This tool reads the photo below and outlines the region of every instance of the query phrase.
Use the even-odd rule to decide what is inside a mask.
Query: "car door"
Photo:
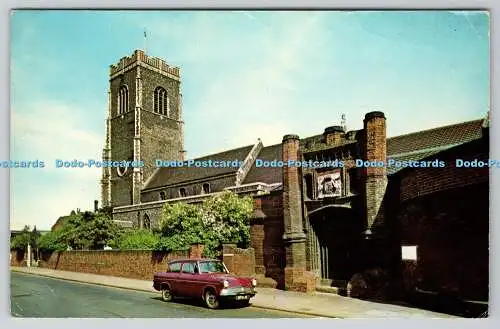
[[[181,263],[171,263],[169,266],[169,275],[170,279],[168,283],[170,284],[170,289],[172,294],[177,295],[179,296],[180,292],[179,287],[179,282],[180,278],[179,277],[180,273]]]
[[[197,283],[196,285],[195,262],[183,262],[181,269],[181,273],[179,274],[181,285],[180,283],[180,288],[182,292],[182,296],[189,297],[194,297],[196,293],[196,289]]]

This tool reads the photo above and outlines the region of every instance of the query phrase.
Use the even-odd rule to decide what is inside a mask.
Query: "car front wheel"
[[[168,302],[172,301],[173,297],[171,293],[169,288],[167,287],[163,287],[162,292],[162,297],[163,301]]]
[[[207,290],[205,293],[204,299],[206,304],[208,308],[213,309],[217,309],[219,306],[219,300],[216,294],[211,290]]]

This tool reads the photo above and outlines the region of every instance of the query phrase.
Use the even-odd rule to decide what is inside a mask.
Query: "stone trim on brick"
[[[252,168],[255,161],[259,153],[263,147],[263,145],[260,139],[260,137],[257,142],[247,156],[244,161],[242,165],[238,170],[236,174],[236,178],[235,185],[238,186],[244,181],[248,173]]]

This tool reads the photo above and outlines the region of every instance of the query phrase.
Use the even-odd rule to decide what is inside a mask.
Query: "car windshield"
[[[203,261],[205,262],[200,262],[200,273],[227,273],[225,267],[222,262],[218,261]]]

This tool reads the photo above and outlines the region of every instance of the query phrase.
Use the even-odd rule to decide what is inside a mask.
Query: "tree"
[[[37,230],[35,225],[30,235],[30,244],[33,248],[37,248],[38,242],[41,236],[41,233],[38,231]]]
[[[160,230],[162,237],[160,244],[162,249],[183,249],[194,243],[201,243],[205,244],[205,255],[212,257],[217,257],[219,248],[222,243],[233,243],[246,248],[250,242],[249,219],[253,209],[253,201],[251,197],[241,197],[230,191],[225,191],[209,198],[205,200],[201,206],[183,203],[165,204],[160,222]]]
[[[61,237],[62,234],[61,231],[56,231],[54,232],[49,232],[41,236],[38,241],[38,248],[39,248],[41,252],[45,252],[62,251],[67,250],[68,246],[63,240]]]
[[[100,212],[96,213],[88,212],[78,213],[72,212],[57,234],[51,236],[47,238],[46,243],[51,242],[57,250],[63,246],[70,247],[77,250],[88,249],[102,249],[110,242],[117,237],[120,232],[120,228],[112,220],[109,212]]]
[[[38,239],[39,239],[41,235],[39,231],[37,231],[36,226],[31,231],[30,226],[26,225],[20,233],[14,237],[11,241],[11,249],[14,249],[22,251],[26,251],[29,244],[33,249],[37,248]]]
[[[11,249],[15,249],[19,251],[26,251],[28,245],[32,240],[31,236],[32,236],[30,228],[27,224],[19,234],[18,234],[10,241],[11,245]]]
[[[166,250],[183,249],[195,243],[201,243],[204,239],[204,227],[203,225],[201,209],[195,205],[184,203],[173,203],[175,204],[166,203],[164,206],[162,216],[160,222],[160,234],[163,239],[159,243],[158,249]]]
[[[234,193],[229,191],[224,192],[206,200],[202,205],[203,221],[206,231],[210,233],[209,241],[215,241],[220,244],[225,242],[237,244],[242,247],[248,247],[250,241],[249,218],[253,211],[253,200],[250,196],[240,197]]]

